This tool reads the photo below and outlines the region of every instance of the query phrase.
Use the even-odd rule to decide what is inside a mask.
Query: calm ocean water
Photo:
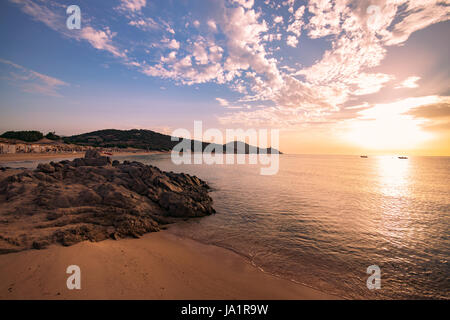
[[[280,155],[280,172],[272,177],[259,175],[259,165],[174,165],[168,155],[126,157],[130,159],[155,165],[164,170],[194,174],[207,181],[214,190],[211,194],[217,214],[209,217],[184,222],[170,228],[177,234],[230,249],[250,259],[252,263],[267,272],[346,298],[392,298],[407,299],[450,298],[450,157],[412,157],[407,160],[401,160],[396,157],[371,157],[364,159],[354,156],[330,156]],[[381,269],[381,290],[369,290],[366,285],[367,276],[366,270],[369,265],[378,265]]]

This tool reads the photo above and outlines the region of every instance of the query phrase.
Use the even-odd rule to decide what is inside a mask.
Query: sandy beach
[[[97,154],[86,154],[85,158],[63,165],[59,163],[41,165],[35,170],[7,170],[1,173],[0,178],[17,174],[12,180],[5,180],[0,200],[3,204],[1,210],[0,233],[3,252],[23,250],[0,255],[0,299],[337,299],[333,296],[265,273],[251,264],[247,259],[229,250],[177,236],[171,229],[148,233],[167,228],[161,224],[175,214],[181,218],[198,217],[213,214],[212,201],[203,182],[194,176],[166,173],[139,163],[106,165],[110,160]],[[76,265],[81,268],[81,290],[71,290],[67,289],[67,266]],[[140,186],[136,181],[146,181],[146,193],[136,193]],[[172,206],[164,206],[164,199],[171,196],[177,197]],[[127,210],[119,210],[123,207],[135,209],[135,215],[129,215]],[[39,188],[43,180],[46,184],[45,188]],[[134,173],[133,178],[126,173],[130,171]],[[84,188],[90,189],[89,197]],[[105,165],[93,165],[103,161]],[[103,190],[105,185],[112,188]]]
[[[85,152],[78,152],[76,153],[54,153],[50,154],[44,153],[18,153],[4,154],[0,154],[0,167],[2,163],[4,163],[17,161],[48,160],[56,159],[61,160],[70,160],[76,158],[84,157]],[[156,154],[167,153],[160,151],[143,151],[141,152],[121,152],[113,153],[112,157],[119,156],[144,155]]]
[[[100,242],[85,241],[70,247],[55,245],[43,250],[31,250],[15,253],[0,255],[0,299],[334,299],[338,298],[318,291],[265,273],[256,268],[239,255],[225,249],[178,237],[167,230],[148,234],[139,239],[108,240]],[[81,270],[81,290],[68,290],[66,286],[67,275],[66,268],[70,265],[78,265]]]

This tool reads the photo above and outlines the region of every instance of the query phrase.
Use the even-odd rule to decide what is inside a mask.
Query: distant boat
[[[364,158],[368,158],[368,156],[366,155],[362,155],[359,157]]]
[[[404,156],[399,156],[398,159],[408,159],[408,157]]]
[[[103,152],[104,154],[112,156],[113,154],[109,152]]]

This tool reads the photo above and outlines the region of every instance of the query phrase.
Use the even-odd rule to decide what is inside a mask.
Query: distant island
[[[74,150],[81,151],[86,148],[117,149],[124,150],[128,149],[150,151],[171,151],[180,141],[173,141],[171,136],[152,131],[153,130],[134,129],[128,130],[107,129],[66,137],[59,136],[54,132],[50,132],[46,135],[38,131],[10,131],[3,133],[0,137],[0,153],[11,153],[10,144],[19,144],[24,143],[37,145],[36,149],[40,144],[49,145],[59,145],[60,149]],[[283,153],[274,148],[261,148],[239,141],[235,141],[222,145],[216,145],[216,150],[223,150],[223,153],[231,152],[236,153],[255,154],[253,153],[281,154]],[[203,150],[212,143],[200,142]],[[191,140],[191,150],[194,151],[195,140]],[[73,146],[71,149],[66,146]],[[25,151],[31,148],[24,148]]]

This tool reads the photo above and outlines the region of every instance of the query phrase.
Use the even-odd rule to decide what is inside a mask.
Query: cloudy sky
[[[450,1],[420,0],[309,0],[119,0],[111,1],[89,0],[54,1],[50,0],[7,0],[0,3],[0,131],[26,129],[53,131],[66,135],[107,128],[146,128],[168,133],[177,128],[193,129],[193,120],[202,120],[205,128],[272,128],[281,130],[280,150],[293,153],[399,153],[433,155],[450,155],[450,65],[449,61]],[[74,3],[81,8],[81,30],[68,30],[66,8]]]

